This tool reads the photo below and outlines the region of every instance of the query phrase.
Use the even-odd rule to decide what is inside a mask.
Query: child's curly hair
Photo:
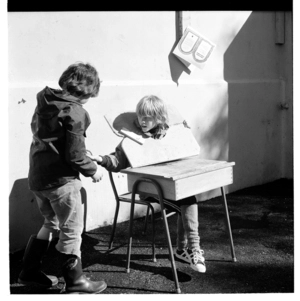
[[[79,62],[69,66],[63,73],[60,78],[58,83],[63,90],[76,97],[82,98],[86,98],[95,97],[98,95],[100,87],[100,81],[97,70],[89,64],[85,64],[81,62]]]
[[[158,97],[154,95],[147,95],[142,98],[138,103],[136,107],[136,114],[139,116],[149,116],[154,118],[158,124],[162,124],[163,125],[167,123],[168,123],[168,114],[166,105],[163,100],[162,100]]]

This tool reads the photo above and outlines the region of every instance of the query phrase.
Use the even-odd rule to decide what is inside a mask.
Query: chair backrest
[[[118,194],[114,181],[113,176],[111,171],[108,171],[110,181],[113,191],[116,201],[119,202],[119,198]]]
[[[108,172],[109,178],[112,189],[117,203],[120,201],[120,197],[124,197],[127,198],[127,197],[123,195],[129,194],[128,195],[131,193],[128,191],[128,188],[127,181],[124,182],[118,181],[118,178],[120,178],[120,174],[109,171]],[[126,175],[122,173],[121,175],[121,179],[122,178],[126,177]],[[114,153],[110,153],[110,155],[114,155],[116,153],[112,152]],[[121,187],[121,184],[124,184],[122,185]],[[123,185],[125,186],[123,187],[122,187]]]

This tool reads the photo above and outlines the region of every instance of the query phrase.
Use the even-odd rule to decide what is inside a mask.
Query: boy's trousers
[[[73,254],[81,258],[81,253],[80,249],[82,240],[83,224],[83,208],[80,190],[81,190],[82,186],[81,180],[75,179],[62,186],[40,191],[33,191],[35,196],[41,213],[44,218],[44,222],[43,226],[51,231],[56,232],[60,230],[58,243],[57,243],[56,248],[59,252],[67,254]]]

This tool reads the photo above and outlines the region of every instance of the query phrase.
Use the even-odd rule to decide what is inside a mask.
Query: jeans
[[[43,226],[51,231],[55,232],[59,229],[60,230],[58,243],[57,243],[56,248],[59,252],[67,254],[73,254],[81,258],[81,251],[80,249],[82,240],[83,224],[83,210],[80,190],[82,186],[81,180],[75,179],[62,186],[40,191],[33,191],[36,198],[39,209],[44,219],[44,224]]]

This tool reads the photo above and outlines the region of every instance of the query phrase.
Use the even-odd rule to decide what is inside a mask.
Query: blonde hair
[[[147,95],[142,98],[138,103],[136,107],[136,114],[141,117],[153,117],[158,124],[166,124],[168,121],[168,116],[166,104],[158,97],[154,95]]]

